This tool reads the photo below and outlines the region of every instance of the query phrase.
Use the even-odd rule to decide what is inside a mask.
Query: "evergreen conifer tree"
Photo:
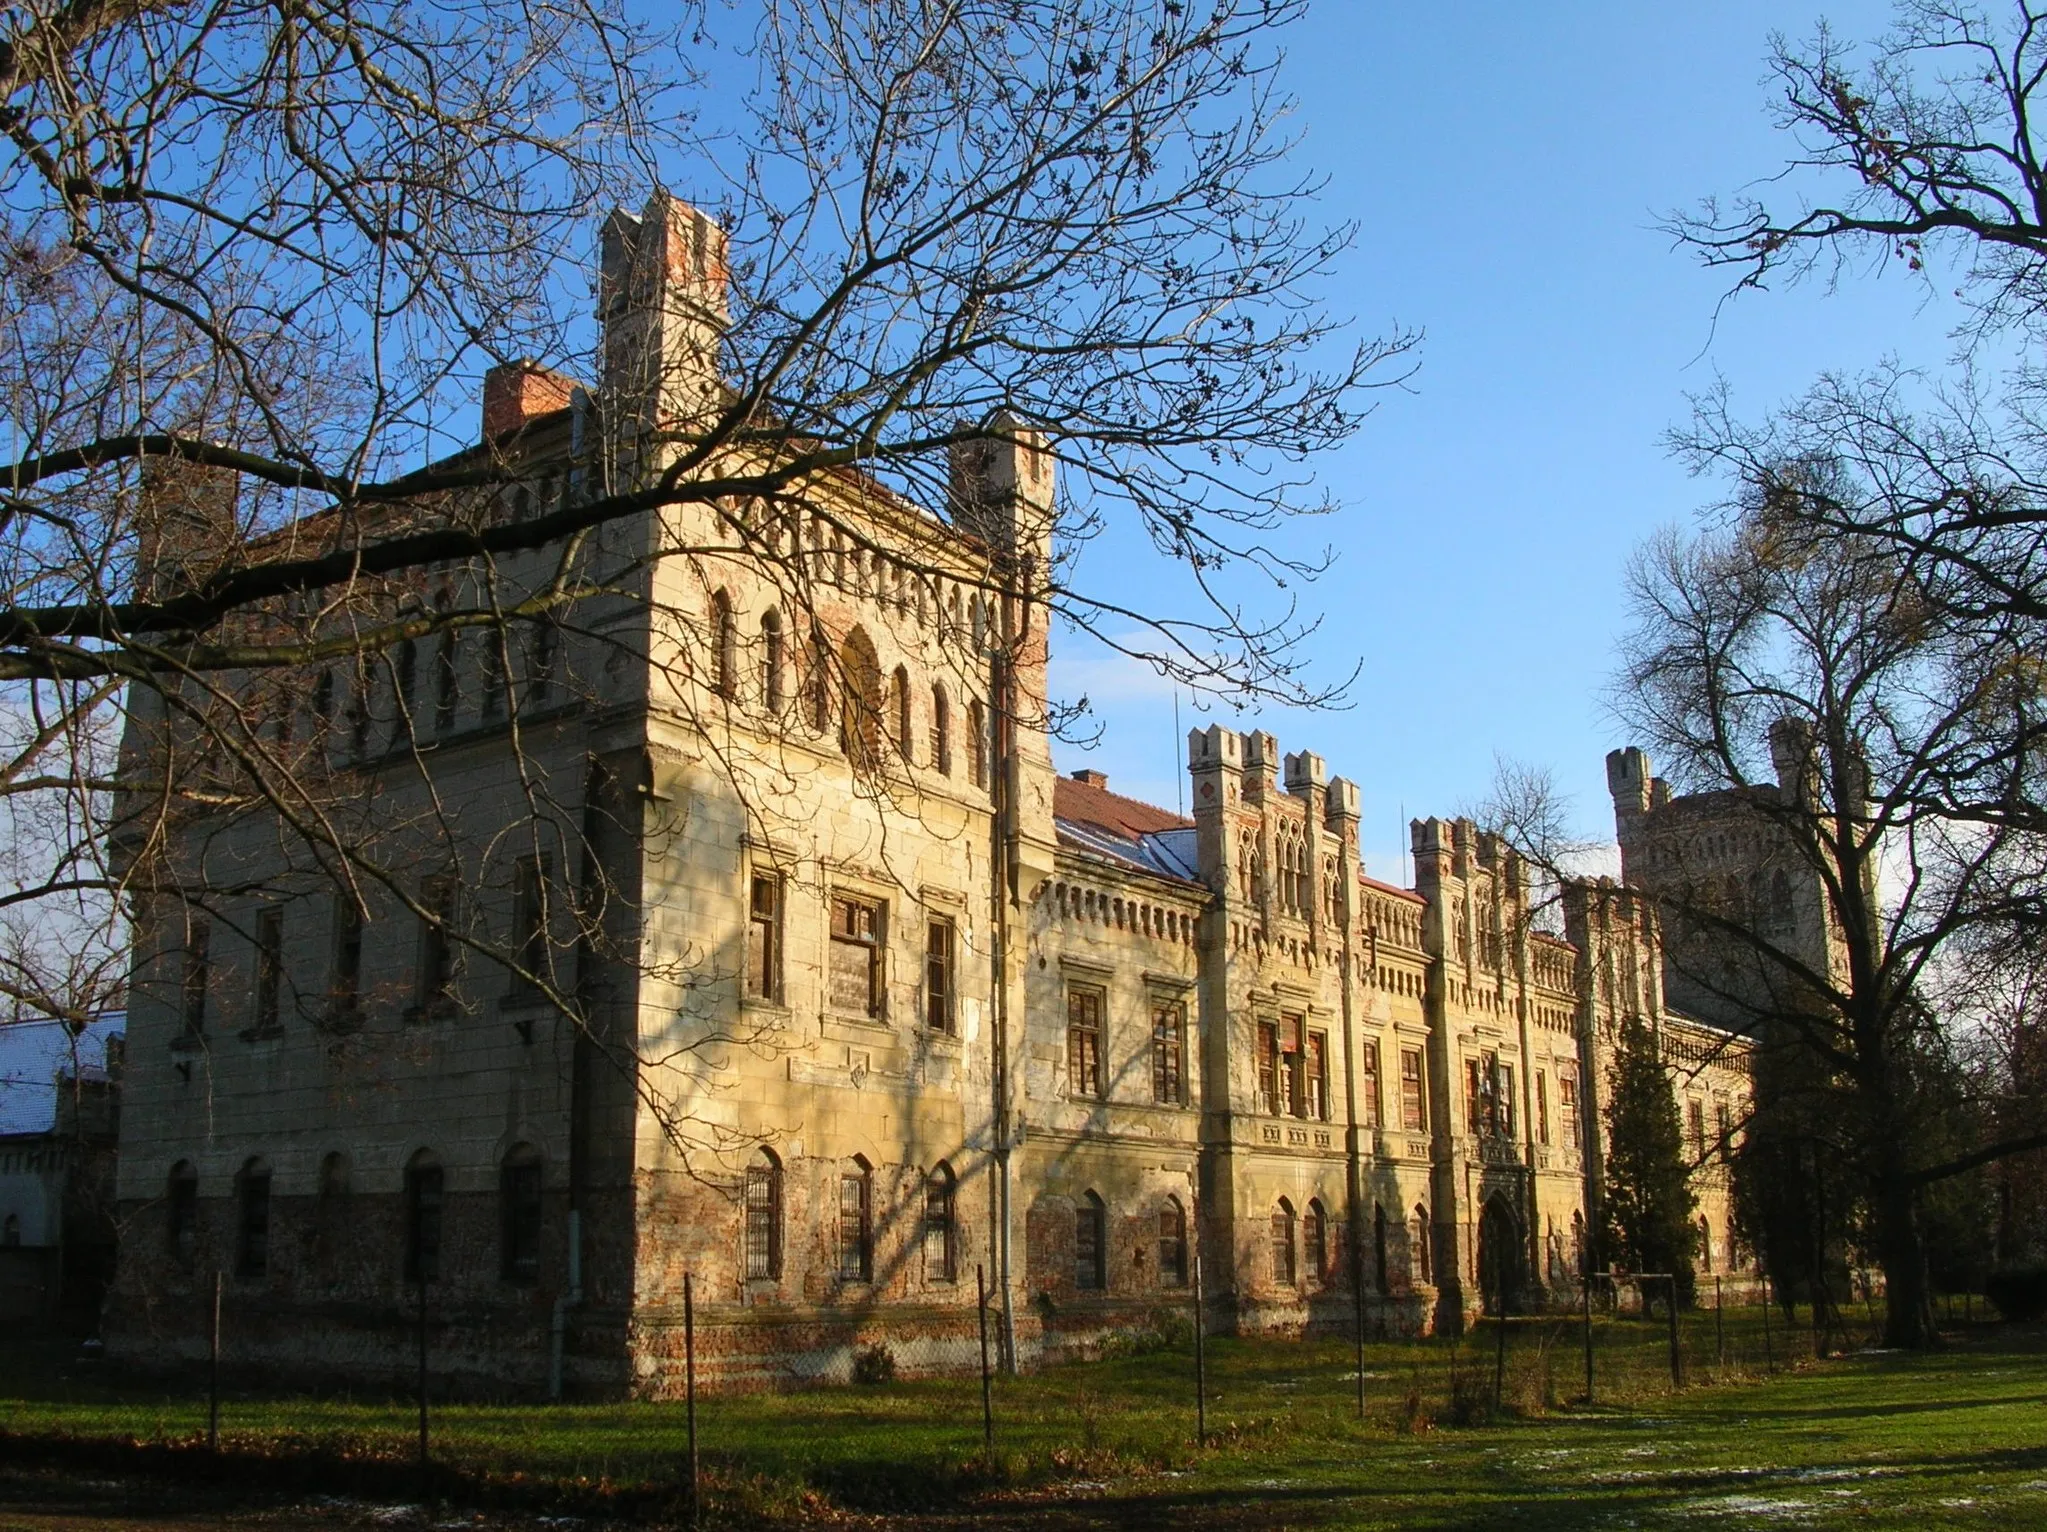
[[[1606,1115],[1609,1141],[1605,1164],[1604,1212],[1608,1230],[1608,1248],[1634,1271],[1676,1274],[1679,1303],[1689,1306],[1694,1297],[1695,1198],[1689,1186],[1678,1105],[1667,1070],[1645,1025],[1631,1018],[1623,1026],[1610,1083]]]

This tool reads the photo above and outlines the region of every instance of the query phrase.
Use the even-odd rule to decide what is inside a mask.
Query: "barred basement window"
[[[543,1208],[543,1166],[538,1152],[529,1145],[521,1144],[509,1151],[501,1167],[501,1276],[504,1281],[525,1285],[537,1283],[539,1277]]]
[[[1311,1200],[1303,1216],[1302,1229],[1305,1272],[1310,1285],[1320,1286],[1326,1283],[1328,1274],[1326,1213],[1318,1200]]]
[[[1178,1200],[1169,1196],[1159,1213],[1158,1252],[1158,1266],[1161,1283],[1171,1286],[1185,1286],[1187,1279],[1187,1232],[1185,1212]]]
[[[1277,1286],[1297,1286],[1298,1275],[1294,1237],[1295,1213],[1290,1203],[1282,1197],[1272,1212],[1270,1222],[1270,1248],[1272,1279]]]
[[[1101,1040],[1103,996],[1099,990],[1088,988],[1072,988],[1068,994],[1067,1046],[1069,1070],[1069,1090],[1073,1095],[1093,1098],[1101,1095]]]
[[[872,1240],[871,1169],[864,1160],[856,1157],[851,1168],[841,1178],[839,1214],[839,1274],[842,1281],[863,1283],[872,1281]]]
[[[779,1280],[782,1273],[782,1232],[783,1180],[780,1162],[771,1151],[763,1149],[747,1171],[745,1191],[745,1245],[746,1275],[751,1280]]]
[[[1101,1291],[1106,1289],[1106,1210],[1100,1196],[1088,1190],[1075,1207],[1075,1286],[1082,1291]]]
[[[956,1182],[950,1167],[941,1162],[926,1181],[923,1239],[926,1280],[933,1282],[951,1282],[956,1279],[957,1269],[955,1200]]]

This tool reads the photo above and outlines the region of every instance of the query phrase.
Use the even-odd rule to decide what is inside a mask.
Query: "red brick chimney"
[[[576,381],[528,359],[489,368],[484,379],[482,418],[483,440],[494,441],[537,417],[569,406]]]
[[[1073,780],[1092,787],[1107,790],[1109,780],[1106,773],[1093,769],[1076,769],[1070,773]]]

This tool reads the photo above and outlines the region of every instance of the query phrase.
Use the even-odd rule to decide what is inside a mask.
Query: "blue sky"
[[[1845,37],[1871,38],[1885,27],[1887,5],[1774,3],[1401,6],[1326,0],[1287,46],[1305,159],[1330,176],[1323,212],[1362,225],[1330,300],[1370,330],[1396,319],[1427,331],[1413,390],[1388,396],[1357,438],[1317,469],[1345,511],[1300,528],[1303,549],[1337,544],[1341,562],[1303,597],[1325,620],[1316,644],[1328,680],[1364,664],[1345,711],[1221,716],[1235,728],[1267,727],[1288,751],[1310,747],[1362,787],[1366,860],[1374,876],[1397,877],[1405,816],[1454,812],[1484,795],[1498,754],[1549,766],[1572,797],[1582,831],[1611,837],[1603,755],[1624,741],[1599,701],[1625,620],[1619,578],[1629,550],[1661,525],[1688,522],[1715,492],[1667,454],[1663,435],[1688,416],[1687,398],[1725,379],[1750,415],[1802,390],[1819,371],[1864,369],[1888,356],[1935,368],[1947,357],[1954,308],[1899,277],[1776,289],[1716,308],[1725,285],[1655,229],[1659,214],[1774,173],[1792,145],[1771,124],[1764,58],[1773,28],[1803,37],[1821,14]],[[1054,692],[1091,697],[1102,729],[1097,748],[1058,747],[1059,765],[1106,770],[1115,789],[1172,806],[1180,756],[1169,688],[1068,638],[1054,654]],[[1142,568],[1106,537],[1084,553],[1083,580],[1113,567]],[[1206,722],[1182,700],[1180,728]]]

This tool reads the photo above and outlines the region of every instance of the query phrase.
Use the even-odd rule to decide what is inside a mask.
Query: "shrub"
[[[1985,1281],[1985,1293],[2005,1319],[2024,1322],[2037,1320],[2047,1313],[2047,1261],[2036,1259],[2002,1266],[1993,1270]]]
[[[885,1343],[877,1343],[861,1349],[855,1355],[852,1366],[852,1378],[855,1383],[865,1385],[879,1385],[893,1382],[897,1375],[897,1364],[892,1352]]]

